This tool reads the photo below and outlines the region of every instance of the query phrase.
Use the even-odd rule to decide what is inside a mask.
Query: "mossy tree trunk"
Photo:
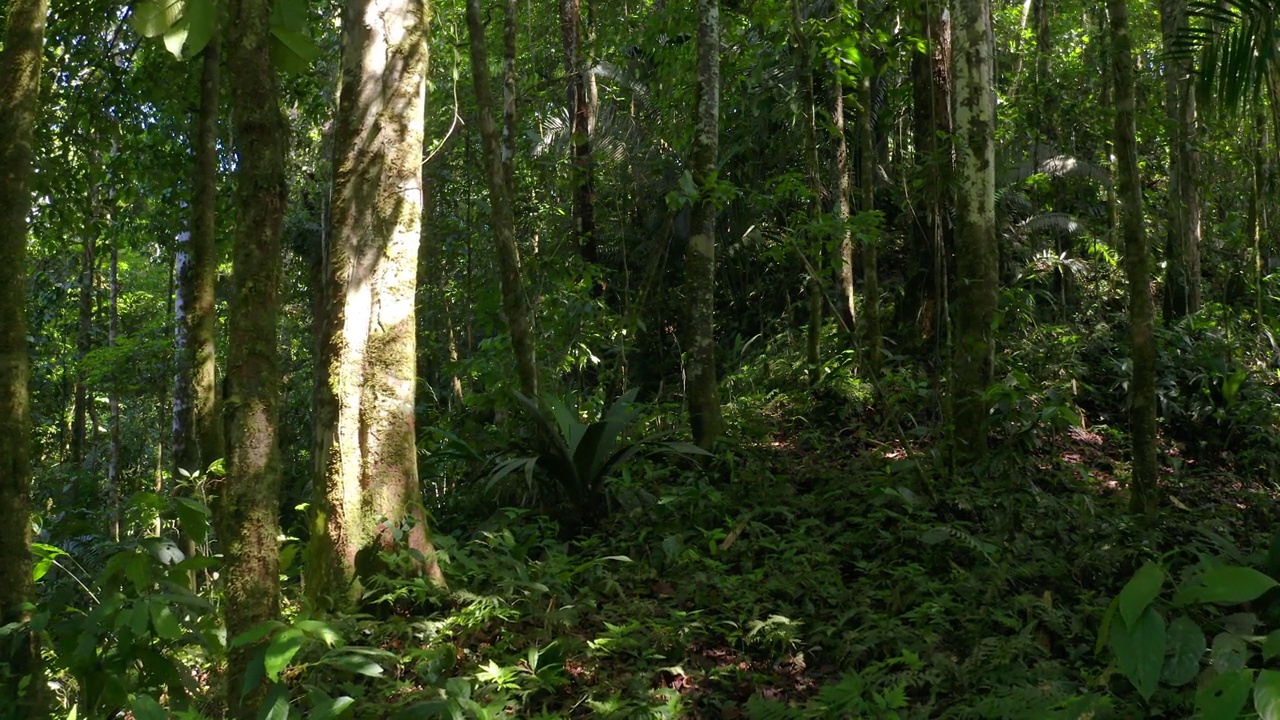
[[[685,280],[688,303],[687,319],[688,333],[687,390],[691,424],[695,442],[705,449],[710,449],[723,431],[723,418],[718,393],[718,381],[715,360],[714,314],[715,284],[715,247],[717,208],[710,191],[710,184],[715,180],[719,151],[720,47],[719,0],[697,0],[697,77],[695,95],[696,118],[690,166],[695,186],[701,191],[693,210],[692,234],[685,258]]]
[[[995,188],[993,46],[990,0],[958,0],[955,6],[953,53],[955,152],[958,177],[954,199],[957,223],[956,238],[957,272],[951,397],[956,460],[962,464],[985,457],[988,408],[984,396],[993,377],[994,353],[993,322],[997,307],[998,279],[998,254],[994,201]]]
[[[414,414],[416,363],[416,279],[423,207],[422,176],[427,50],[427,10],[424,0],[347,0],[343,18],[342,76],[335,141],[334,182],[325,288],[327,304],[321,362],[326,363],[326,385],[321,391],[320,474],[307,587],[309,597],[347,601],[359,598],[357,557],[395,548],[414,551],[419,572],[437,583],[444,583],[428,533],[418,474]]]
[[[222,427],[216,378],[216,283],[218,260],[216,233],[219,95],[219,50],[216,38],[203,48],[199,82],[199,104],[193,123],[195,156],[190,230],[180,235],[176,253],[175,323],[177,368],[173,404],[173,449],[174,477],[179,478],[181,469],[192,472],[204,469],[223,455]]]
[[[27,631],[25,625],[31,618],[29,602],[33,600],[30,527],[31,430],[26,312],[26,275],[27,219],[31,206],[33,136],[38,107],[43,39],[48,7],[47,0],[9,0],[4,48],[0,55],[0,439],[0,549],[0,628],[15,623],[22,627],[0,647],[13,649],[11,654],[0,654],[0,664],[8,664],[9,673],[0,679],[0,707],[20,720],[46,716],[43,670],[37,633]]]
[[[535,344],[519,249],[516,239],[513,189],[508,181],[511,175],[504,170],[501,140],[496,118],[485,44],[485,33],[478,0],[467,0],[467,19],[470,36],[470,51],[486,179],[490,195],[491,225],[498,255],[503,314],[512,339],[521,391],[530,397],[537,397],[538,379]]]
[[[214,516],[223,549],[224,611],[228,640],[279,615],[279,522],[280,466],[278,442],[278,410],[280,387],[277,329],[280,302],[281,238],[287,194],[286,175],[287,128],[278,103],[278,82],[271,52],[271,0],[230,0],[225,38],[237,159],[237,213],[233,252],[233,286],[229,304],[228,397],[226,402],[227,474]],[[228,716],[245,720],[256,718],[262,687],[241,688],[256,647],[246,646],[231,650],[228,665]]]
[[[1155,379],[1154,309],[1150,289],[1151,279],[1149,251],[1143,218],[1143,200],[1137,140],[1134,66],[1126,0],[1107,0],[1107,7],[1110,23],[1110,33],[1115,92],[1115,152],[1118,169],[1118,197],[1121,207],[1121,230],[1124,241],[1124,264],[1129,294],[1128,313],[1132,372],[1130,382],[1130,428],[1132,455],[1131,508],[1134,513],[1152,513],[1155,505],[1155,492],[1158,469],[1156,439],[1157,429]]]

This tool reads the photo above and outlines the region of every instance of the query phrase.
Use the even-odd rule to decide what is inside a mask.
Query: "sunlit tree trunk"
[[[573,196],[572,211],[575,235],[581,257],[589,263],[598,263],[599,256],[595,225],[595,196],[591,133],[594,122],[591,103],[588,94],[590,68],[583,53],[583,33],[580,0],[560,0],[560,19],[565,71],[567,80],[567,105],[570,116],[572,159],[570,177]]]
[[[1110,20],[1113,70],[1115,81],[1115,144],[1118,169],[1118,194],[1121,207],[1121,229],[1124,240],[1124,262],[1129,298],[1128,314],[1132,371],[1129,389],[1132,459],[1131,508],[1135,513],[1154,512],[1157,472],[1154,313],[1150,290],[1151,279],[1149,251],[1143,218],[1143,201],[1136,133],[1136,113],[1134,67],[1126,0],[1107,0],[1107,7]]]
[[[333,202],[325,293],[329,303],[321,361],[327,364],[327,385],[321,395],[328,408],[317,420],[325,422],[321,451],[322,473],[307,584],[310,597],[359,599],[357,556],[402,547],[414,552],[419,572],[435,583],[443,582],[428,532],[417,468],[414,410],[416,277],[423,205],[421,179],[427,58],[427,10],[424,0],[348,0],[344,13],[342,78],[335,141]],[[396,541],[401,526],[408,524],[403,541]]]
[[[29,370],[26,316],[26,255],[32,179],[33,131],[38,109],[43,38],[48,7],[47,0],[8,0],[4,48],[0,55],[0,627],[18,624],[18,630],[1,645],[0,665],[8,664],[9,672],[0,678],[0,706],[21,720],[45,717],[45,688],[38,636],[24,627],[31,617],[28,603],[34,600],[31,576],[31,424],[29,400]]]
[[[1197,311],[1199,307],[1199,280],[1198,261],[1200,230],[1200,201],[1198,185],[1198,153],[1196,149],[1196,112],[1194,84],[1190,63],[1170,53],[1177,35],[1187,24],[1187,6],[1185,0],[1163,0],[1160,6],[1162,33],[1166,56],[1163,63],[1164,70],[1166,125],[1169,138],[1169,183],[1167,197],[1167,221],[1164,313],[1167,320],[1175,320]]]
[[[955,109],[954,126],[958,180],[954,197],[957,224],[956,237],[957,266],[952,391],[954,439],[957,460],[964,462],[980,459],[986,452],[986,425],[988,410],[984,394],[993,377],[994,343],[992,327],[997,305],[998,281],[998,253],[994,206],[995,174],[994,131],[993,40],[989,0],[958,0],[955,6],[953,57]]]
[[[839,265],[837,269],[837,277],[839,285],[839,302],[837,307],[843,326],[851,331],[856,325],[856,293],[854,257],[855,245],[848,224],[851,212],[851,186],[848,162],[848,145],[845,134],[845,118],[844,87],[838,75],[832,79],[831,110],[833,144],[832,185],[835,189],[834,212],[839,228]]]
[[[485,46],[484,29],[478,0],[467,0],[467,18],[470,35],[471,60],[485,170],[490,194],[491,225],[497,249],[504,316],[512,339],[521,391],[531,397],[536,397],[538,388],[536,350],[518,246],[516,242],[513,189],[507,182],[508,175],[503,170],[502,147],[496,120]]]
[[[719,0],[698,0],[697,53],[696,116],[690,166],[695,186],[702,191],[693,209],[692,234],[685,259],[685,279],[688,308],[687,393],[694,440],[705,449],[710,449],[723,431],[723,418],[718,393],[714,329],[716,206],[709,193],[709,183],[715,179],[719,148],[720,54]]]
[[[190,231],[179,235],[176,253],[175,321],[177,370],[174,389],[172,442],[173,477],[180,477],[179,470],[194,471],[203,470],[223,455],[222,430],[216,378],[216,336],[215,291],[218,261],[216,231],[219,95],[219,51],[216,37],[203,49],[199,85],[199,106],[194,119],[193,143],[195,151]]]
[[[237,212],[233,251],[233,284],[229,307],[226,419],[227,425],[227,474],[214,516],[223,550],[224,613],[228,640],[279,615],[279,557],[278,553],[280,477],[278,418],[280,374],[277,344],[277,326],[280,303],[281,237],[287,196],[285,166],[288,132],[278,102],[278,83],[271,52],[271,0],[230,0],[225,38],[236,154]],[[242,688],[256,646],[232,648],[228,662],[228,705],[231,718],[247,720],[256,718],[262,687]]]

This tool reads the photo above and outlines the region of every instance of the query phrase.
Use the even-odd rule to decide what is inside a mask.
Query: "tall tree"
[[[993,322],[997,306],[998,282],[998,252],[994,206],[995,186],[993,53],[994,45],[989,0],[958,0],[955,7],[953,54],[955,152],[957,179],[955,195],[957,276],[952,388],[953,422],[957,460],[966,461],[979,459],[985,455],[987,408],[984,392],[993,379],[994,363]]]
[[[859,80],[859,106],[858,127],[859,149],[858,177],[859,191],[859,212],[866,214],[875,211],[875,185],[874,176],[876,145],[875,140],[874,93],[875,74],[871,71],[876,61],[872,60],[866,61],[862,76]],[[865,344],[866,357],[871,368],[878,368],[881,349],[881,333],[879,315],[878,236],[872,235],[864,240],[862,248],[864,291],[864,327],[863,340]]]
[[[531,397],[536,397],[538,389],[536,351],[519,250],[515,235],[515,218],[510,174],[504,171],[502,144],[495,115],[493,95],[489,73],[483,21],[478,0],[468,0],[466,13],[470,37],[470,50],[485,173],[490,195],[491,226],[497,250],[503,311],[515,352],[518,376],[522,392]]]
[[[719,150],[720,62],[720,28],[718,0],[697,0],[697,76],[695,96],[696,115],[690,165],[695,187],[699,188],[699,196],[693,210],[692,233],[685,259],[685,280],[688,303],[687,321],[688,327],[688,399],[691,422],[695,443],[709,450],[724,430],[715,362],[714,312],[715,288],[715,247],[717,206],[713,197],[712,186],[716,178]]]
[[[831,127],[833,147],[832,172],[832,185],[835,189],[833,206],[839,234],[839,261],[837,269],[837,278],[839,285],[839,300],[837,309],[843,325],[850,331],[856,326],[856,293],[854,252],[855,248],[852,233],[848,225],[851,213],[851,187],[848,163],[848,145],[846,136],[844,84],[837,73],[832,81],[831,100]]]
[[[424,0],[348,0],[343,17],[342,75],[335,140],[333,199],[325,290],[328,307],[322,349],[325,379],[317,422],[321,423],[320,478],[307,593],[339,597],[350,588],[358,599],[357,555],[393,549],[402,524],[409,524],[403,545],[416,554],[420,572],[438,583],[443,581],[429,536],[418,475],[414,415],[416,365],[415,302],[418,251],[421,238],[424,119],[427,60],[427,18]]]
[[[0,673],[0,708],[12,703],[14,715],[21,720],[45,716],[41,655],[37,634],[28,628],[32,598],[30,496],[31,472],[31,433],[29,399],[29,370],[26,317],[26,275],[27,219],[30,212],[34,126],[38,108],[43,41],[48,5],[47,0],[8,0],[5,43],[0,55],[0,439],[0,517],[0,627],[18,624],[19,632],[11,654],[0,656],[0,664],[8,664],[8,673]]]
[[[913,198],[909,237],[910,241],[903,320],[914,320],[924,340],[938,337],[945,304],[946,276],[946,260],[952,243],[947,198],[948,179],[951,173],[951,147],[948,139],[951,132],[950,17],[928,3],[923,3],[919,15],[926,51],[913,55],[911,68],[913,113],[912,137],[915,154],[914,164],[919,191]]]
[[[271,0],[229,0],[225,40],[237,158],[236,227],[233,250],[233,285],[229,308],[226,417],[227,431],[227,474],[214,518],[224,550],[224,613],[229,639],[279,615],[279,555],[278,551],[280,478],[278,411],[280,383],[277,330],[280,303],[281,239],[287,194],[286,177],[287,128],[279,104],[278,80],[272,57]],[[228,704],[231,717],[246,720],[256,717],[261,687],[243,687],[255,647],[244,646],[232,649],[228,664]]]
[[[190,230],[180,235],[175,259],[176,271],[175,319],[177,368],[173,405],[173,458],[175,478],[180,470],[195,471],[204,469],[223,454],[222,425],[216,384],[216,336],[215,291],[218,261],[216,238],[219,94],[219,49],[216,37],[203,48],[199,77],[199,103],[193,122],[193,145],[195,152]]]
[[[581,15],[581,0],[560,0],[560,23],[567,85],[566,92],[570,122],[572,157],[570,180],[573,195],[572,214],[575,235],[582,258],[590,263],[599,262],[599,255],[595,224],[595,184],[592,151],[593,107],[588,94],[590,82],[591,68],[584,55],[583,46],[583,25]]]
[[[1197,311],[1200,305],[1199,274],[1199,248],[1201,232],[1200,194],[1198,185],[1199,165],[1196,132],[1196,99],[1192,79],[1191,64],[1185,56],[1174,51],[1177,38],[1187,29],[1187,0],[1162,0],[1160,5],[1162,34],[1165,50],[1164,73],[1166,124],[1169,140],[1168,149],[1169,169],[1168,173],[1166,259],[1164,310],[1166,319],[1175,320]]]
[[[1124,240],[1124,265],[1128,288],[1128,313],[1131,360],[1131,375],[1129,391],[1132,463],[1131,508],[1135,513],[1152,512],[1158,471],[1156,437],[1157,432],[1155,367],[1154,310],[1150,292],[1150,261],[1143,217],[1143,200],[1137,140],[1134,66],[1126,0],[1107,0],[1115,91],[1115,144],[1121,214],[1121,230]]]

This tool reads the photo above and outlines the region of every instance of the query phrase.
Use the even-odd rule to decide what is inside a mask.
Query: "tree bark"
[[[718,210],[710,192],[718,164],[720,79],[720,33],[718,0],[698,0],[697,53],[696,116],[690,166],[695,186],[701,191],[693,209],[692,234],[685,260],[685,279],[688,301],[688,334],[687,391],[692,431],[696,444],[710,450],[723,432],[723,419],[718,393],[718,382],[715,361],[714,308],[716,219]]]
[[[1167,56],[1164,65],[1166,127],[1169,138],[1169,157],[1164,312],[1166,320],[1175,321],[1199,310],[1199,283],[1198,260],[1200,229],[1200,200],[1198,186],[1198,153],[1195,147],[1196,112],[1194,82],[1189,62],[1171,54],[1175,37],[1187,25],[1186,0],[1163,0],[1160,7],[1163,42]]]
[[[594,213],[595,196],[591,133],[594,122],[592,111],[593,106],[588,96],[590,68],[583,56],[582,27],[580,0],[560,0],[560,18],[565,71],[567,82],[567,105],[570,117],[572,156],[570,183],[573,195],[572,210],[575,236],[581,257],[587,262],[594,264],[599,262]]]
[[[1134,67],[1126,0],[1107,0],[1112,46],[1112,58],[1115,81],[1115,144],[1118,169],[1118,194],[1121,205],[1121,229],[1124,240],[1124,261],[1129,297],[1128,313],[1132,372],[1130,384],[1130,428],[1132,456],[1131,510],[1136,513],[1153,513],[1155,508],[1155,493],[1158,470],[1156,440],[1157,431],[1155,377],[1154,311],[1150,291],[1151,278],[1149,252],[1143,219],[1143,203],[1136,132],[1136,113]]]
[[[926,342],[938,336],[944,316],[947,259],[950,255],[952,239],[948,206],[948,179],[951,174],[951,145],[948,139],[951,133],[951,110],[950,25],[949,16],[938,16],[924,6],[920,16],[926,47],[925,52],[915,54],[912,59],[914,165],[921,188],[912,205],[914,212],[909,235],[912,259],[908,263],[903,319],[915,322],[921,340]]]
[[[118,389],[112,386],[108,395],[109,410],[109,450],[108,473],[106,486],[109,536],[118,543],[120,536],[120,495],[122,442],[121,433],[121,413]],[[119,298],[120,294],[119,271],[119,252],[114,240],[109,248],[109,293],[108,347],[114,348],[117,343],[119,331]]]
[[[177,370],[173,403],[172,454],[174,478],[180,477],[180,471],[202,471],[224,454],[216,374],[216,283],[218,260],[216,241],[216,227],[219,97],[219,50],[216,37],[203,49],[199,85],[199,106],[194,118],[193,141],[195,152],[190,230],[179,237],[176,260],[175,313]]]
[[[328,366],[322,396],[321,478],[317,484],[317,512],[307,586],[309,597],[356,601],[361,593],[357,557],[397,548],[401,526],[407,525],[402,548],[414,552],[418,572],[438,584],[444,583],[429,537],[417,467],[414,409],[416,366],[416,279],[422,215],[422,174],[427,57],[426,8],[424,0],[347,0],[343,22],[342,77],[335,140],[334,182],[325,291],[328,303],[322,361]]]
[[[287,128],[279,106],[278,80],[271,54],[271,0],[230,0],[225,37],[237,158],[237,213],[233,252],[233,287],[229,307],[228,396],[226,403],[228,473],[214,515],[223,549],[224,611],[228,640],[279,615],[279,556],[278,552],[280,477],[278,414],[280,376],[277,343],[282,248],[281,239],[287,194],[286,179]],[[256,717],[263,686],[242,688],[256,646],[231,649],[228,665],[228,704],[230,717],[247,720]]]
[[[839,257],[838,277],[840,297],[838,308],[844,327],[852,332],[857,320],[856,302],[855,265],[854,261],[855,243],[848,225],[851,213],[851,186],[848,163],[848,145],[845,133],[845,121],[844,86],[837,75],[833,79],[831,112],[833,140],[832,185],[835,189],[834,210],[839,229]]]
[[[76,378],[74,389],[71,449],[72,462],[80,467],[85,461],[87,453],[89,409],[89,403],[85,363],[92,346],[92,329],[95,288],[96,238],[92,222],[81,244],[81,262],[78,295],[78,316]],[[95,203],[89,202],[90,212],[94,212]],[[96,192],[91,188],[90,193]],[[96,181],[90,178],[91,183]]]
[[[43,39],[48,7],[47,0],[9,0],[4,49],[0,53],[0,439],[0,555],[0,628],[16,622],[20,627],[0,662],[9,665],[9,671],[0,681],[0,706],[21,720],[46,717],[45,686],[38,634],[25,627],[32,617],[28,603],[34,600],[31,567],[31,430],[26,312],[26,253],[31,194],[34,123],[38,112]]]
[[[994,341],[992,327],[997,307],[998,279],[998,252],[995,219],[993,40],[989,0],[959,0],[956,5],[953,52],[956,164],[959,177],[954,197],[957,223],[956,330],[953,351],[952,401],[956,459],[963,464],[985,457],[988,409],[984,396],[994,372]]]
[[[859,93],[860,110],[858,126],[859,132],[859,160],[858,177],[860,202],[859,209],[862,214],[875,211],[875,189],[874,185],[875,145],[873,104],[873,73],[867,71],[860,80]],[[863,291],[865,327],[864,338],[867,361],[873,371],[879,367],[881,348],[881,333],[879,317],[879,295],[877,245],[880,236],[879,232],[865,239],[862,245],[864,285]]]
[[[470,33],[471,60],[486,178],[490,194],[491,225],[498,255],[503,311],[513,345],[521,391],[531,398],[536,398],[538,390],[536,351],[519,250],[515,236],[515,217],[512,197],[513,189],[506,181],[507,176],[503,169],[501,141],[496,121],[479,0],[467,0],[467,20]]]

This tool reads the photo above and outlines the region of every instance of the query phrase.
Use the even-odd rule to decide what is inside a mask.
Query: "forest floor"
[[[377,620],[360,623],[371,641],[403,657],[394,701],[405,718],[438,711],[463,716],[765,718],[1114,718],[1188,716],[1183,694],[1162,690],[1144,705],[1098,640],[1109,603],[1138,567],[1150,559],[1187,567],[1203,554],[1253,565],[1275,528],[1276,487],[1230,473],[1229,458],[1217,458],[1210,469],[1166,449],[1178,470],[1165,477],[1160,518],[1151,526],[1127,514],[1125,448],[1107,428],[1026,433],[1000,441],[981,477],[947,473],[925,433],[908,440],[846,418],[813,421],[794,410],[773,410],[756,419],[709,471],[667,461],[635,464],[612,488],[616,511],[596,531],[572,541],[561,540],[549,520],[527,511],[501,510],[474,532],[443,539],[453,591],[446,603],[426,612],[393,592]]]

